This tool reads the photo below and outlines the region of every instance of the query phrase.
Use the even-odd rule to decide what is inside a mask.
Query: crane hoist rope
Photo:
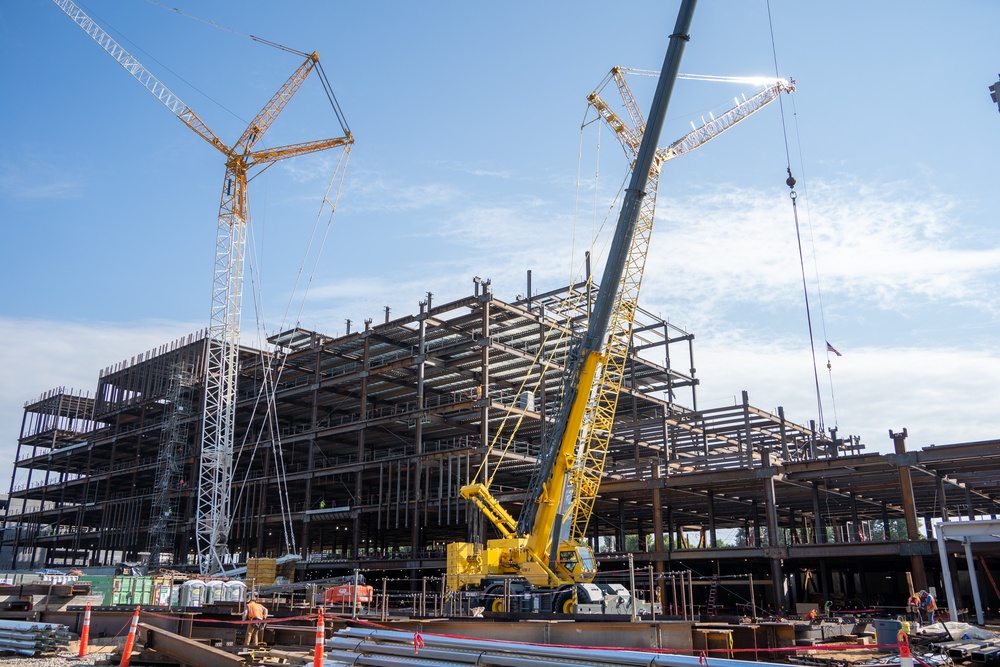
[[[281,443],[281,432],[277,425],[277,409],[274,391],[283,373],[287,359],[286,355],[278,355],[276,368],[272,361],[273,357],[264,352],[262,346],[258,358],[262,372],[261,390],[257,395],[247,423],[258,423],[255,419],[262,400],[266,402],[263,427],[254,435],[248,430],[244,435],[244,443],[236,449],[238,453],[233,468],[239,469],[239,461],[246,452],[252,459],[259,452],[266,435],[270,443],[277,487],[282,528],[287,553],[296,553],[295,533],[292,527],[292,512],[288,498],[286,470]],[[291,307],[299,291],[299,284],[316,240],[319,228],[326,212],[324,229],[313,264],[300,299],[296,322],[305,304],[311,284],[330,230],[344,182],[351,147],[347,146],[341,154],[332,174],[316,215],[312,232],[280,323],[278,331],[285,331]],[[250,466],[246,466],[238,495],[233,500],[234,506],[239,507],[246,491],[252,470]],[[258,339],[263,340],[265,336],[261,316],[263,307],[258,305],[257,312]],[[253,446],[248,445],[252,435],[254,439]],[[335,195],[330,196],[336,184]]]

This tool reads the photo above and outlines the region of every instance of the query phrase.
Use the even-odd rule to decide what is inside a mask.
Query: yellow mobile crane
[[[549,594],[519,598],[521,611],[612,613],[646,613],[649,603],[634,603],[624,586],[592,584],[597,566],[585,537],[602,474],[627,357],[633,319],[652,228],[659,174],[665,162],[698,148],[786,93],[794,92],[794,81],[772,80],[750,98],[736,99],[734,107],[698,127],[665,148],[656,149],[648,168],[639,166],[643,139],[647,136],[646,124],[623,75],[636,71],[615,67],[588,100],[602,119],[614,132],[634,168],[649,176],[639,189],[639,201],[631,204],[635,220],[624,227],[621,218],[615,234],[627,234],[632,227],[626,257],[617,259],[617,274],[606,269],[601,285],[610,286],[617,275],[617,291],[602,290],[606,300],[614,296],[611,312],[603,311],[609,322],[591,322],[588,336],[574,352],[576,362],[564,388],[564,412],[557,431],[552,432],[528,490],[528,500],[518,522],[490,494],[488,483],[477,482],[462,488],[462,495],[475,503],[503,537],[486,544],[456,543],[449,546],[447,589],[471,593],[473,605],[500,611],[509,595],[530,591]],[[599,94],[610,80],[616,83],[631,125],[617,115]],[[588,340],[598,340],[601,326],[607,342],[601,352],[586,346]],[[683,78],[733,82],[747,79],[687,75]],[[612,256],[624,246],[613,247]]]
[[[605,362],[605,351],[612,319],[631,324],[634,317],[635,302],[621,297],[641,281],[642,265],[631,261],[633,242],[658,142],[697,0],[684,0],[678,13],[628,187],[626,191],[587,333],[572,349],[564,381],[561,412],[546,442],[529,486],[519,519],[515,521],[481,482],[462,488],[461,495],[476,504],[503,537],[488,541],[485,547],[470,543],[455,543],[448,545],[447,584],[449,591],[472,591],[483,594],[477,602],[496,610],[503,607],[492,604],[498,592],[505,589],[522,601],[521,611],[549,612],[595,611],[599,613],[632,613],[632,599],[625,587],[615,584],[593,584],[597,568],[594,554],[579,528],[586,529],[602,470],[595,470],[590,450],[592,432],[610,429],[614,406],[610,413],[594,398],[598,376]],[[550,595],[520,596],[525,592],[546,592]],[[603,469],[603,454],[598,465]]]

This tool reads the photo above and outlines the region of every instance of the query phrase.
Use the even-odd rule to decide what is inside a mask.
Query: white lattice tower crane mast
[[[304,54],[305,60],[250,123],[237,142],[231,148],[218,138],[196,114],[70,0],[52,0],[82,29],[179,119],[226,157],[226,171],[219,210],[213,281],[211,317],[205,370],[204,417],[202,430],[196,528],[200,567],[203,574],[213,574],[223,569],[231,521],[230,502],[233,468],[234,434],[244,259],[248,213],[248,173],[255,167],[265,167],[280,160],[338,147],[348,149],[354,140],[345,123],[325,76],[323,82],[344,136],[254,151],[255,147],[313,70],[320,69],[318,53]]]

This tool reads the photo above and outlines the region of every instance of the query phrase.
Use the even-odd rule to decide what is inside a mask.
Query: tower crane
[[[781,91],[794,91],[794,82],[776,81],[748,99],[738,100],[733,108],[662,149],[654,148],[662,123],[655,99],[651,115],[654,129],[649,131],[624,76],[628,70],[614,67],[608,77],[616,82],[631,125],[617,115],[596,91],[587,98],[600,117],[612,128],[628,156],[634,175],[623,206],[588,332],[572,355],[577,359],[564,384],[562,412],[533,475],[517,522],[480,482],[463,487],[462,495],[477,505],[503,537],[488,542],[484,551],[480,546],[461,542],[449,547],[448,589],[481,591],[483,605],[496,611],[502,608],[499,590],[553,592],[539,599],[540,610],[567,613],[584,609],[595,612],[628,612],[639,607],[622,586],[592,584],[597,564],[585,537],[600,484],[629,349],[634,318],[653,224],[658,178],[664,163],[700,146],[777,98]],[[603,347],[593,348],[595,336],[603,336]],[[623,230],[632,215],[632,233]],[[647,179],[637,186],[637,172]],[[513,577],[514,585],[502,581]]]
[[[230,502],[233,468],[234,430],[244,258],[248,212],[248,174],[255,168],[263,169],[281,160],[339,147],[349,150],[354,141],[319,63],[319,54],[292,51],[306,58],[249,124],[235,143],[229,146],[213,133],[200,117],[70,0],[53,0],[68,16],[185,125],[223,154],[226,168],[219,211],[214,266],[210,322],[204,376],[203,422],[201,432],[196,530],[200,569],[203,574],[215,574],[223,569],[231,521]],[[343,136],[257,150],[256,146],[314,69],[319,70],[322,83],[336,114]]]

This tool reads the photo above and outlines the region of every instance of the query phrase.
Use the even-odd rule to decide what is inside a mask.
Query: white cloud
[[[57,387],[93,395],[102,369],[192,332],[199,327],[190,324],[163,322],[140,323],[132,325],[94,324],[0,317],[0,339],[6,342],[0,349],[0,366],[5,369],[0,378],[0,477],[4,490],[12,472],[17,440],[20,433],[24,404]]]
[[[1000,298],[993,287],[1000,272],[1000,247],[987,236],[972,243],[978,230],[960,225],[953,213],[955,204],[943,196],[898,187],[861,187],[850,181],[815,186],[808,209],[799,197],[799,218],[806,275],[814,299],[817,293],[816,272],[825,295],[863,307],[902,313],[916,304],[943,303],[968,306],[990,313],[1000,310]],[[644,285],[651,302],[696,323],[711,320],[711,313],[740,302],[769,309],[802,301],[801,270],[793,216],[788,198],[733,188],[717,189],[670,200],[660,208]]]
[[[454,185],[439,183],[427,183],[415,185],[403,185],[378,173],[352,169],[347,185],[347,195],[340,197],[343,204],[355,213],[392,212],[408,212],[424,210],[432,210],[449,204],[459,198],[460,192]],[[413,225],[413,231],[419,230],[419,225]]]
[[[787,197],[736,188],[718,188],[663,200],[643,285],[642,305],[694,333],[700,405],[736,400],[745,388],[753,405],[768,410],[783,405],[790,420],[803,423],[816,416],[815,386],[806,336],[797,246]],[[590,226],[538,199],[476,202],[436,183],[402,190],[374,181],[364,185],[369,206],[408,211],[409,227],[422,232],[403,238],[407,253],[380,246],[378,260],[340,275],[318,275],[301,312],[302,325],[336,335],[349,317],[359,329],[367,316],[381,323],[388,304],[393,318],[414,312],[430,290],[436,304],[470,294],[473,275],[491,279],[497,296],[506,300],[524,292],[526,270],[532,270],[534,288],[541,292],[566,284],[571,275],[571,246],[579,262]],[[827,310],[850,314],[852,327],[917,306],[931,316],[941,307],[964,303],[977,317],[930,324],[947,330],[989,332],[998,300],[989,286],[996,281],[999,249],[986,233],[980,246],[972,242],[981,230],[956,222],[955,203],[942,196],[894,186],[866,188],[843,182],[813,187],[807,216],[804,196],[799,201],[808,276],[813,280],[813,242]],[[832,340],[846,356],[833,359],[832,395],[821,334],[816,336],[826,426],[839,423],[842,434],[857,434],[872,450],[888,447],[888,429],[909,428],[911,446],[996,438],[994,419],[999,407],[995,388],[1000,382],[1000,357],[993,348],[945,335],[926,337],[926,347],[895,339],[890,331],[879,340],[851,331]],[[4,347],[0,360],[7,370],[0,384],[0,430],[8,462],[19,430],[21,404],[60,384],[93,390],[99,369],[199,327],[156,322],[117,326],[17,320],[0,318],[0,335],[19,344]],[[379,202],[376,195],[384,190],[392,201]],[[271,333],[280,323],[267,321]]]
[[[956,348],[854,348],[831,360],[832,369],[827,370],[825,348],[817,350],[820,391],[826,428],[839,425],[840,436],[859,435],[869,451],[886,451],[892,448],[887,431],[909,430],[908,450],[930,445],[985,440],[997,437],[995,416],[1000,406],[995,387],[1000,385],[1000,353],[995,350]],[[736,335],[724,337],[696,338],[695,344],[697,368],[702,383],[699,389],[699,405],[706,407],[730,404],[746,389],[751,405],[775,412],[780,404],[790,420],[803,425],[818,417],[815,382],[809,348],[784,341],[753,340]]]

